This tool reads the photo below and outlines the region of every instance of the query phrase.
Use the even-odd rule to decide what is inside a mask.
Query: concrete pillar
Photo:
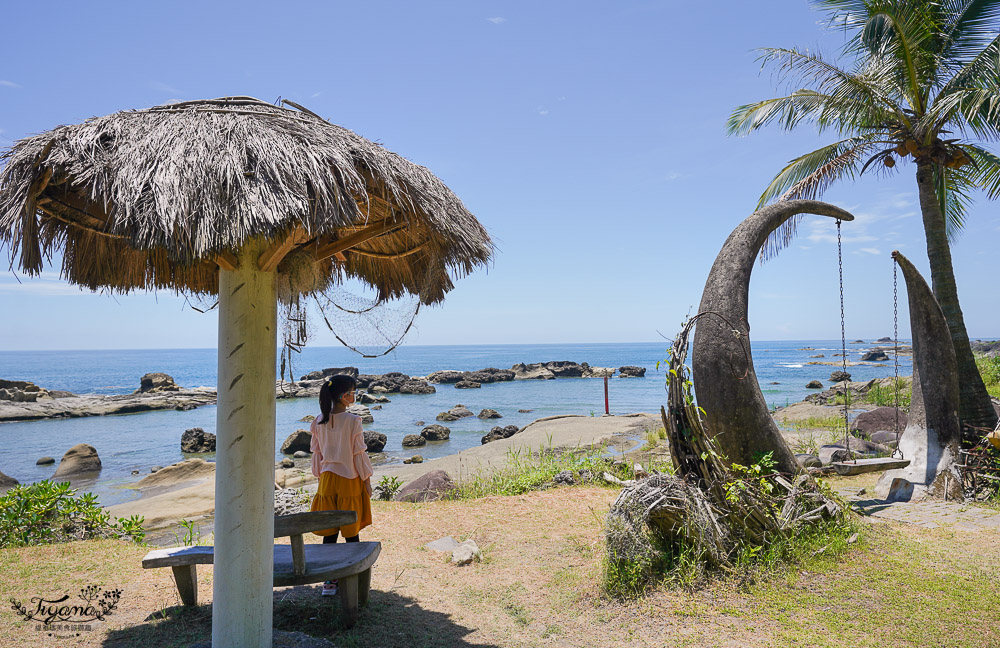
[[[217,446],[215,513],[212,648],[270,648],[272,643],[273,525],[273,495],[275,432],[276,300],[274,272],[260,272],[256,262],[265,245],[261,242],[251,242],[239,253],[239,267],[231,272],[220,268],[219,306]]]

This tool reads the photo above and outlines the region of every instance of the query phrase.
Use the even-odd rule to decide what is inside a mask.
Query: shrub
[[[71,488],[69,483],[56,483],[46,480],[33,484],[16,486],[0,497],[0,547],[13,547],[48,544],[95,538],[122,538],[141,543],[145,536],[142,525],[144,519],[140,516],[110,520],[110,514],[101,508],[92,492],[77,497],[77,490]]]
[[[378,500],[387,501],[391,501],[404,483],[397,477],[383,476],[378,484],[373,490],[375,495]]]
[[[987,389],[991,396],[1000,398],[1000,356],[977,356],[976,361],[979,370]]]

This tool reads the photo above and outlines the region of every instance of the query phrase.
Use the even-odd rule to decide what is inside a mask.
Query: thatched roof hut
[[[13,265],[30,275],[40,273],[46,258],[62,252],[62,276],[79,285],[122,292],[148,288],[169,288],[185,293],[218,294],[219,348],[213,622],[213,645],[217,648],[263,648],[271,645],[273,509],[277,300],[294,307],[298,298],[354,276],[366,282],[387,298],[414,293],[424,304],[440,301],[452,286],[452,276],[467,273],[488,261],[494,249],[486,232],[452,192],[428,171],[291,103],[292,110],[243,96],[116,113],[21,140],[0,158],[0,241],[9,244]]]
[[[218,268],[232,263],[231,251],[242,247],[250,238],[263,236],[280,244],[277,269],[280,297],[285,300],[355,276],[367,282],[385,298],[417,293],[425,304],[440,301],[453,286],[445,268],[458,277],[487,262],[493,250],[489,236],[460,200],[430,171],[300,107],[280,107],[247,97],[229,97],[119,112],[22,139],[0,157],[5,165],[0,175],[0,239],[11,244],[16,266],[29,275],[40,273],[44,258],[63,252],[62,276],[80,286],[124,292],[136,289],[165,288],[210,295],[218,290]]]

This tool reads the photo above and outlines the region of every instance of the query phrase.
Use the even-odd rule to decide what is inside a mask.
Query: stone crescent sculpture
[[[909,260],[897,251],[891,253],[899,266],[907,288],[913,351],[913,374],[911,400],[907,425],[900,438],[899,448],[910,463],[907,467],[888,471],[882,475],[874,490],[881,499],[898,500],[914,500],[929,496],[962,499],[961,477],[956,467],[961,438],[959,419],[959,393],[957,362],[948,327],[942,311],[929,286]]]
[[[717,256],[706,282],[699,310],[700,318],[695,331],[692,355],[693,381],[698,404],[706,413],[706,427],[730,462],[750,464],[766,452],[773,452],[777,470],[788,473],[798,473],[799,466],[792,452],[784,441],[770,413],[757,380],[750,351],[748,313],[748,292],[753,265],[770,234],[797,214],[809,213],[850,221],[854,219],[849,212],[827,203],[810,200],[790,200],[772,204],[755,212],[734,229]]]

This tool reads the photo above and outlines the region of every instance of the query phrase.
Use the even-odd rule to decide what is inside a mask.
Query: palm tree
[[[996,426],[997,417],[975,363],[958,298],[949,246],[963,226],[973,189],[984,190],[991,199],[1000,195],[1000,159],[980,144],[1000,139],[1000,0],[813,0],[813,4],[828,13],[830,27],[844,30],[850,37],[844,47],[842,65],[805,50],[781,48],[761,49],[763,66],[777,69],[779,78],[802,88],[787,95],[737,107],[726,124],[730,134],[747,134],[773,123],[789,131],[802,123],[813,123],[819,132],[836,131],[839,140],[792,160],[774,178],[760,198],[760,207],[775,200],[819,197],[834,181],[866,173],[892,174],[909,164],[914,165],[934,293],[944,312],[958,360],[961,395],[960,418],[964,424],[983,428]],[[794,221],[772,235],[771,253],[787,243],[794,232]]]

